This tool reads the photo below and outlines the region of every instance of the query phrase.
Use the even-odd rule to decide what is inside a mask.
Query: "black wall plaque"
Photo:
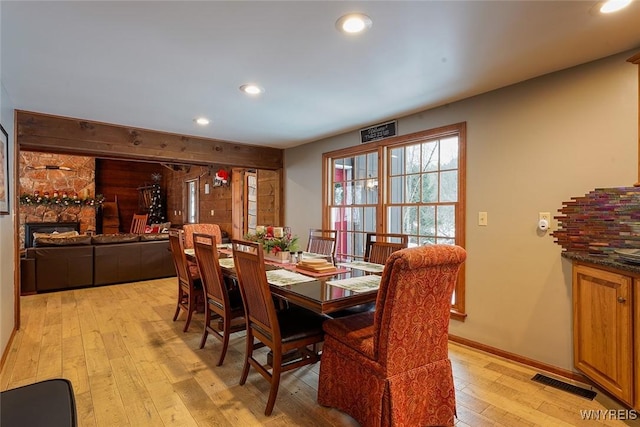
[[[394,120],[389,122],[377,125],[368,128],[360,129],[361,143],[365,143],[389,137],[396,136],[397,132],[397,121]]]

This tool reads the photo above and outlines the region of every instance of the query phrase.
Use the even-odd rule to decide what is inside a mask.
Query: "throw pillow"
[[[41,237],[34,239],[34,247],[42,247],[65,246],[91,245],[91,236],[78,235],[80,236],[74,236],[62,238],[56,237]]]
[[[139,241],[139,235],[135,234],[130,234],[107,234],[92,236],[91,240],[94,245],[107,244],[124,243],[135,242]]]
[[[77,236],[80,234],[76,231],[59,232],[55,231],[51,233],[47,233],[35,232],[33,233],[33,237],[34,239],[39,238],[63,238]]]
[[[140,235],[140,241],[151,241],[166,240],[170,239],[168,233],[147,233],[149,234],[144,234]]]

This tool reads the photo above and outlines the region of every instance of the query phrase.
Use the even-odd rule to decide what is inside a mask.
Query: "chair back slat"
[[[148,214],[134,214],[133,217],[130,229],[130,233],[139,234],[143,234],[147,225]]]
[[[246,314],[251,322],[255,323],[263,330],[262,332],[272,336],[272,340],[279,339],[279,327],[272,297],[267,280],[262,247],[260,243],[237,240],[232,241],[234,261]]]
[[[310,229],[307,248],[307,252],[315,253],[333,257],[335,256],[337,235],[337,230]]]
[[[228,295],[219,262],[215,236],[206,234],[194,233],[193,236],[195,254],[200,275],[204,290],[208,300],[212,300],[223,307],[228,307]]]
[[[374,346],[379,362],[387,367],[388,375],[418,367],[436,360],[446,359],[448,350],[447,345],[451,300],[460,267],[466,258],[466,253],[463,248],[453,245],[429,245],[397,251],[391,254],[385,266],[377,298],[374,319]],[[413,357],[407,358],[407,353]]]
[[[392,253],[401,249],[407,248],[408,244],[408,236],[403,234],[394,234],[366,233],[365,255],[364,258],[365,261],[379,264],[385,264],[387,260]]]

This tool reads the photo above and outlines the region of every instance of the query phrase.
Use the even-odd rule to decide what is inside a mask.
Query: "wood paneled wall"
[[[198,190],[198,222],[205,223],[216,223],[231,236],[232,232],[232,213],[233,207],[231,185],[214,186],[213,181],[215,173],[221,166],[204,167],[200,166],[192,166],[185,170],[173,171],[165,167],[165,173],[167,177],[167,206],[168,220],[174,225],[180,225],[186,223],[186,182],[195,179],[199,179]],[[206,194],[205,187],[209,183],[209,194]],[[231,171],[227,167],[225,170]]]
[[[157,163],[152,163],[120,160],[96,159],[96,193],[104,195],[107,202],[114,202],[117,195],[118,208],[120,220],[120,232],[129,232],[134,213],[147,213],[138,211],[138,200],[139,194],[138,187],[150,185],[154,183],[152,176],[154,173],[161,174],[163,178],[160,182],[163,199],[166,199],[166,169]]]
[[[286,226],[282,223],[283,219],[283,212],[281,208],[282,204],[283,190],[280,184],[281,180],[280,171],[258,170],[257,175],[258,186],[257,193],[257,225],[265,225]]]

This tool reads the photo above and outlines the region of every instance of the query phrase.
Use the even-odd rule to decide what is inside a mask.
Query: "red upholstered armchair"
[[[184,243],[186,248],[194,248],[193,234],[196,233],[204,234],[213,235],[218,243],[222,242],[222,237],[221,230],[218,224],[208,223],[197,223],[193,224],[185,224],[182,228],[184,232],[185,239]]]
[[[459,246],[445,245],[431,245],[400,250],[392,254],[386,262],[377,299],[375,312],[366,312],[324,322],[325,338],[319,376],[318,401],[321,405],[337,408],[349,414],[364,426],[436,426],[453,425],[456,411],[453,377],[447,347],[451,300],[459,269],[466,258],[466,251]]]
[[[191,224],[185,224],[182,228],[184,235],[184,249],[194,249],[194,233],[211,235],[215,237],[218,243],[222,242],[222,237],[221,230],[218,224],[208,223],[195,223]],[[195,262],[188,259],[187,262],[188,267],[191,273],[195,277],[199,277],[200,273]]]

